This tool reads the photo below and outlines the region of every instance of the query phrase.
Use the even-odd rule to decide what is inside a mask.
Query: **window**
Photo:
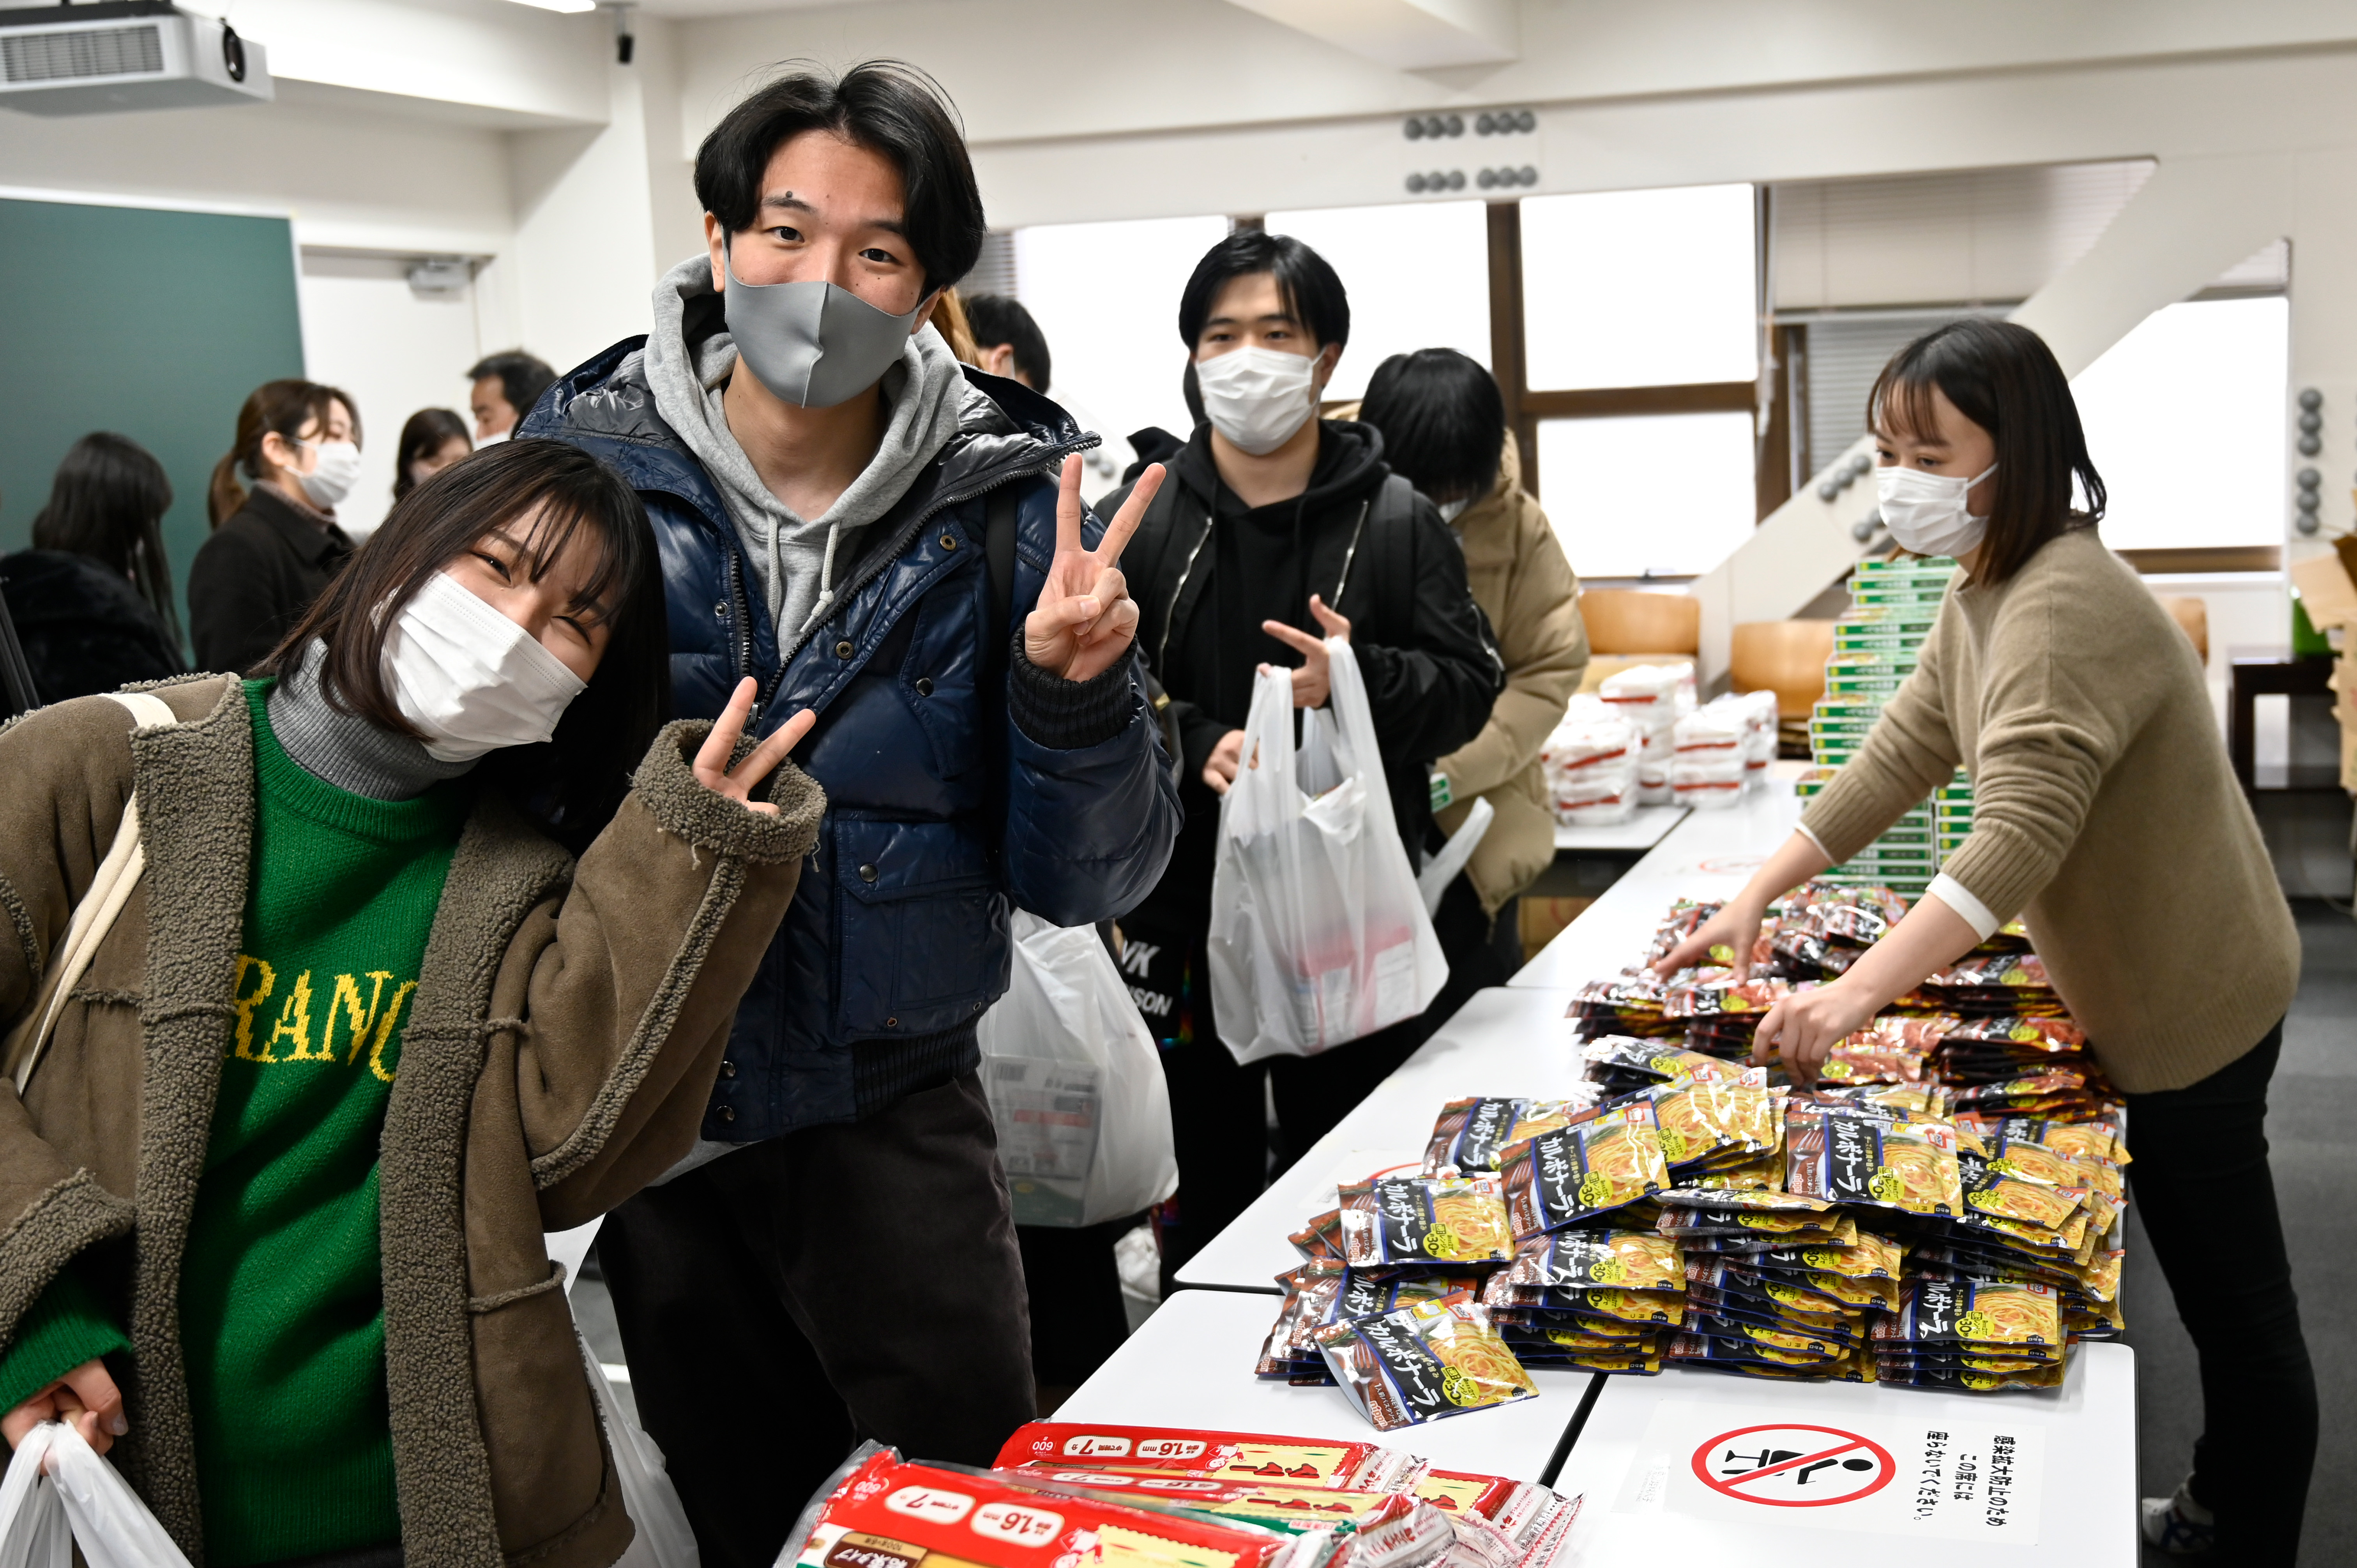
[[[2103,537],[2115,550],[2279,544],[2284,535],[2288,306],[2282,295],[2181,303],[2156,312],[2081,373],[2072,384],[2091,456],[2109,491]]]
[[[1584,577],[1627,577],[1706,573],[1750,536],[1755,525],[1752,416],[1746,412],[1548,419],[1538,425],[1542,501],[1575,570]]]
[[[1033,227],[1017,231],[1014,240],[1018,295],[1039,325],[1053,358],[1050,395],[1111,442],[1147,425],[1158,425],[1183,435],[1192,428],[1179,387],[1188,356],[1176,327],[1179,294],[1203,252],[1230,231],[1229,219],[1217,216]]]
[[[1749,184],[1535,198],[1521,202],[1527,384],[1535,391],[1751,381],[1758,374],[1753,189]]]
[[[1267,231],[1295,236],[1315,249],[1336,269],[1350,296],[1351,337],[1325,395],[1332,401],[1361,397],[1373,371],[1390,355],[1437,347],[1458,349],[1487,367],[1491,362],[1489,274],[1485,203],[1473,201],[1267,213]]]

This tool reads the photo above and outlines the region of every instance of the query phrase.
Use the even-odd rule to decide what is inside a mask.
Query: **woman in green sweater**
[[[666,725],[665,619],[654,543],[637,497],[619,478],[569,445],[520,441],[452,467],[408,496],[253,680],[199,675],[135,698],[90,698],[39,711],[0,734],[0,897],[18,940],[0,942],[0,1018],[37,1020],[13,1033],[0,1112],[0,1429],[13,1444],[43,1418],[65,1417],[116,1461],[193,1561],[221,1568],[292,1562],[603,1568],[630,1540],[561,1287],[540,1239],[606,1211],[688,1152],[740,996],[789,902],[823,800],[785,755],[812,722],[802,714],[757,748],[738,743],[755,695],[748,680],[719,724]],[[127,821],[145,870],[80,975],[68,974],[69,923]]]
[[[2105,491],[2090,460],[2067,380],[2043,341],[2023,327],[1980,319],[1953,322],[1908,345],[1881,373],[1869,402],[1885,521],[1901,547],[1962,564],[1913,673],[1882,712],[1860,753],[1810,805],[1796,833],[1720,913],[1658,966],[1664,974],[1724,947],[1748,955],[1770,901],[1859,851],[1962,766],[1974,781],[1974,830],[1911,912],[1841,978],[1782,1002],[1761,1021],[1754,1058],[1778,1051],[1799,1081],[1813,1080],[1831,1045],[2018,916],[2128,1109],[2133,1199],[2201,1359],[2206,1427],[2175,1497],[2145,1501],[2145,1539],[2161,1550],[2253,1565],[2293,1563],[2317,1438],[2318,1403],[2266,1155],[2265,1101],[2299,969],[2299,940],[2250,809],[2228,765],[2200,665],[2190,643],[2134,573],[2097,539]],[[2090,505],[2072,510],[2074,476]]]

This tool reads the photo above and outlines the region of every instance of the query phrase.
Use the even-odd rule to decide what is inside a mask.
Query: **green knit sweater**
[[[464,786],[444,785],[412,801],[379,802],[328,785],[293,762],[273,736],[264,703],[268,682],[248,682],[258,780],[252,872],[233,996],[236,1012],[182,1270],[179,1304],[209,1563],[231,1568],[390,1541],[400,1536],[385,1380],[376,1165],[382,1122],[425,945],[468,806]],[[0,1365],[0,1409],[7,1409],[79,1362],[127,1346],[88,1287],[69,1271],[36,1304]]]

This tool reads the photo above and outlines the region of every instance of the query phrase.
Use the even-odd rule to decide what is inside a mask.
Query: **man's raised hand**
[[[1081,488],[1082,459],[1076,455],[1067,457],[1060,476],[1056,553],[1036,606],[1025,620],[1025,654],[1034,666],[1075,682],[1088,681],[1126,656],[1135,637],[1140,613],[1118,568],[1119,558],[1167,474],[1162,465],[1149,465],[1107,527],[1095,551],[1083,548]]]

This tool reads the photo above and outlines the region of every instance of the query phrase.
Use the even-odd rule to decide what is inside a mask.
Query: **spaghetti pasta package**
[[[1412,1455],[1363,1442],[1344,1442],[1197,1428],[1043,1421],[1026,1423],[1008,1438],[993,1463],[998,1469],[1075,1465],[1175,1476],[1276,1481],[1350,1491],[1395,1491],[1406,1488],[1424,1469],[1423,1462]]]
[[[1422,1167],[1424,1176],[1444,1177],[1494,1173],[1498,1168],[1498,1156],[1528,1101],[1523,1099],[1474,1098],[1449,1101],[1436,1122]]]
[[[1308,1568],[1329,1560],[1339,1539],[1327,1530],[1297,1536],[1204,1515],[1123,1506],[1090,1497],[1039,1490],[996,1475],[908,1463],[888,1449],[875,1449],[847,1464],[835,1485],[806,1512],[795,1568],[1057,1568],[1084,1560],[1105,1568],[1168,1568],[1172,1564],[1219,1564],[1222,1568]]]
[[[1580,1508],[1579,1498],[1565,1498],[1544,1486],[1485,1475],[1435,1469],[1426,1471],[1411,1486],[1412,1494],[1441,1512],[1464,1540],[1483,1539],[1483,1555],[1504,1568],[1549,1568],[1563,1549]]]
[[[1913,1214],[1954,1217],[1963,1212],[1955,1129],[1943,1121],[1887,1121],[1846,1108],[1794,1104],[1787,1112],[1787,1189],[1842,1203],[1886,1208]]]
[[[2046,1285],[1962,1277],[1944,1279],[1916,1277],[1904,1282],[1899,1312],[1878,1318],[1871,1329],[1878,1352],[1904,1346],[1954,1352],[2000,1350],[2013,1355],[2059,1357],[2063,1341],[2057,1292]]]
[[[1602,1112],[1589,1120],[1545,1133],[1512,1146],[1506,1153],[1504,1172],[1508,1217],[1517,1241],[1611,1212],[1654,1194],[1668,1185],[1669,1177],[1651,1104],[1640,1101]]]
[[[1354,1269],[1501,1262],[1514,1254],[1506,1209],[1496,1177],[1464,1178],[1385,1177],[1340,1187],[1343,1260]]]
[[[1949,1028],[1961,1021],[1952,1015],[1938,1015],[1927,1018],[1880,1017],[1835,1044],[1819,1070],[1819,1077],[1835,1084],[1889,1083],[1919,1084],[1925,1077],[1925,1062]]]
[[[2090,1196],[2088,1188],[2058,1187],[2016,1175],[1996,1161],[1964,1152],[1959,1155],[1959,1171],[1966,1207],[1976,1213],[2020,1221],[2050,1230],[2060,1230],[2082,1209]]]
[[[1683,1290],[1684,1257],[1674,1240],[1659,1233],[1621,1230],[1561,1230],[1532,1236],[1519,1242],[1514,1261],[1491,1279],[1508,1284],[1579,1288],[1596,1286],[1639,1290]]]
[[[1207,1515],[1289,1535],[1322,1534],[1344,1537],[1327,1561],[1340,1568],[1423,1568],[1438,1563],[1460,1539],[1447,1516],[1411,1494],[1351,1492],[1262,1482],[1132,1474],[1117,1470],[1074,1467],[1049,1469],[1028,1466],[998,1473],[1018,1485],[1056,1496],[1087,1498],[1151,1511]]]
[[[1340,1212],[1337,1209],[1327,1211],[1312,1218],[1302,1229],[1290,1234],[1287,1239],[1306,1261],[1341,1261]]]
[[[1536,1396],[1539,1392],[1479,1304],[1461,1294],[1329,1326],[1318,1336],[1332,1373],[1355,1407],[1380,1431],[1389,1431]]]
[[[1895,1240],[1860,1228],[1845,1247],[1803,1242],[1761,1252],[1750,1260],[1754,1266],[1833,1273],[1847,1279],[1880,1278],[1896,1280],[1901,1275],[1903,1253]]]

